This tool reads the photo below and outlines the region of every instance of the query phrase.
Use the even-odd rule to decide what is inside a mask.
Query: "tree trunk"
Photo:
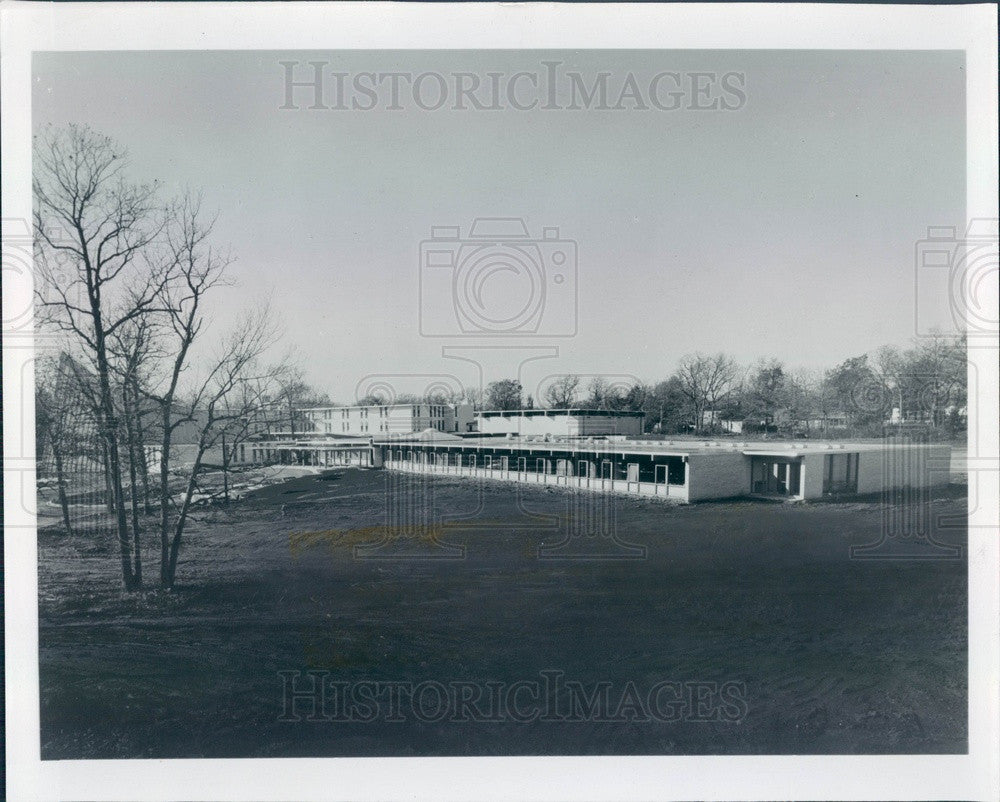
[[[107,444],[109,473],[111,478],[114,509],[123,575],[123,583],[126,591],[132,591],[137,589],[132,563],[131,548],[121,475],[121,465],[117,439],[116,421],[110,416],[106,421],[105,428],[105,440]]]
[[[197,478],[205,448],[200,444],[189,478],[174,530],[174,534],[170,545],[167,578],[165,587],[173,589],[182,536],[191,501],[196,484]]]
[[[126,442],[128,453],[130,488],[129,494],[132,520],[133,538],[134,580],[137,586],[141,586],[142,582],[141,555],[141,534],[139,508],[139,503],[137,493],[137,471],[135,455],[135,425],[129,400],[128,382],[124,384],[122,392],[123,412],[126,431]]]
[[[229,494],[228,471],[229,463],[227,447],[224,435],[223,434],[222,441],[223,473],[224,495],[224,503],[228,505],[229,501]]]
[[[140,470],[140,479],[142,484],[143,500],[143,514],[146,516],[152,516],[151,493],[149,470],[145,445],[140,441],[139,448],[139,452],[140,458],[139,462]]]
[[[104,434],[104,423],[99,424],[101,428],[102,462],[105,490],[104,499],[104,503],[109,513],[114,513],[114,493],[111,475],[109,448],[107,440]]]
[[[169,481],[169,465],[171,441],[172,436],[170,416],[170,404],[165,402],[162,414],[162,420],[163,434],[160,446],[160,545],[161,549],[160,570],[161,587],[168,588],[172,586],[172,580],[169,569],[169,518],[170,504]]]
[[[64,466],[60,447],[55,445],[55,438],[53,438],[53,452],[56,472],[58,496],[62,512],[64,525],[68,535],[72,535],[73,533],[66,490]]]
[[[133,403],[137,415],[138,437],[138,445],[140,452],[140,458],[139,462],[141,479],[143,488],[143,510],[145,516],[152,516],[152,510],[150,499],[151,494],[149,476],[149,469],[146,451],[146,430],[142,424],[142,413],[140,407],[140,398],[138,384],[133,382]]]
[[[108,451],[108,466],[111,477],[114,507],[123,575],[123,583],[126,591],[133,591],[137,589],[136,579],[133,571],[127,518],[122,483],[121,464],[118,440],[119,433],[109,375],[109,371],[99,297],[94,294],[91,305],[94,326],[101,410],[104,427],[104,436]]]

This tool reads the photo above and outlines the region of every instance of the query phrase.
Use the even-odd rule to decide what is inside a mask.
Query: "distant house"
[[[822,433],[826,431],[834,431],[840,429],[846,429],[848,425],[848,418],[846,414],[840,413],[833,413],[813,412],[805,417],[791,421],[797,430],[809,433]]]
[[[702,413],[701,422],[701,428],[704,430],[719,430],[735,434],[743,433],[745,421],[740,417],[735,417],[721,411],[715,410],[706,410]]]
[[[896,426],[915,426],[922,425],[931,426],[935,425],[934,416],[930,410],[907,411],[903,412],[896,406],[891,409],[889,417],[883,422],[887,425]],[[939,415],[944,417],[957,416],[964,419],[967,415],[967,407],[951,404],[939,409]]]

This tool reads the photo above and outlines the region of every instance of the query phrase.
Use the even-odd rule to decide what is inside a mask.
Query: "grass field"
[[[201,509],[184,544],[175,592],[121,593],[113,540],[85,533],[69,537],[53,526],[38,532],[42,758],[567,754],[953,753],[966,751],[967,570],[965,560],[850,560],[848,547],[879,541],[883,517],[878,502],[783,504],[740,502],[674,506],[662,501],[618,498],[612,514],[563,491],[435,477],[412,492],[462,520],[400,533],[388,527],[386,482],[399,482],[399,474],[351,469],[295,479],[258,490],[236,505]],[[584,685],[649,688],[658,682],[738,684],[746,707],[735,720],[630,720],[430,721],[408,716],[402,721],[282,721],[284,671],[324,670],[332,681],[515,683],[554,669]],[[937,538],[964,545],[964,496],[959,485],[932,502],[933,516],[950,516]],[[566,548],[556,546],[572,522],[597,514],[603,530],[646,550],[644,559],[608,559],[633,553],[606,538],[571,538]],[[147,575],[155,577],[157,547],[151,538],[145,555]],[[582,552],[600,559],[538,559]],[[390,535],[383,548],[356,550]]]

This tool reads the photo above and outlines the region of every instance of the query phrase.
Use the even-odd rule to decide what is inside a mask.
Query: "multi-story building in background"
[[[304,415],[313,425],[315,433],[347,436],[405,434],[432,429],[440,432],[457,433],[466,433],[471,430],[474,418],[472,405],[464,404],[405,403],[401,404],[317,407],[302,410]]]

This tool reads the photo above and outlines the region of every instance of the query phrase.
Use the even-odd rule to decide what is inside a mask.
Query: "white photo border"
[[[978,476],[980,497],[989,503],[971,512],[969,538],[969,754],[941,756],[781,756],[433,758],[41,761],[39,741],[37,562],[35,522],[18,501],[34,494],[34,429],[30,335],[3,339],[7,771],[8,795],[13,800],[352,800],[579,799],[1000,799],[1000,643],[1000,540],[997,536],[1000,474],[995,465]],[[997,19],[994,5],[932,6],[745,4],[654,4],[166,3],[2,3],[2,218],[31,218],[31,59],[36,51],[159,50],[512,49],[940,49],[965,50],[967,70],[967,218],[997,217]],[[969,398],[969,414],[980,422],[977,453],[992,459],[1000,452],[997,351],[969,349],[981,394]],[[4,311],[30,306],[30,288],[15,283],[4,288]]]

